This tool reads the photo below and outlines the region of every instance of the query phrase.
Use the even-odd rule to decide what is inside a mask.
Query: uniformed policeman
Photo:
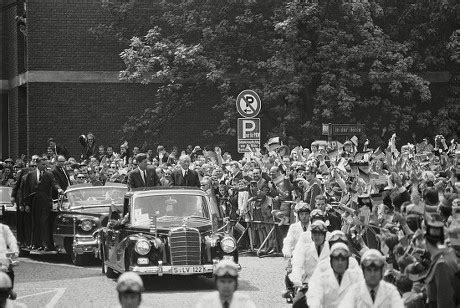
[[[292,299],[294,296],[294,287],[289,277],[292,270],[291,261],[292,254],[295,247],[302,233],[309,230],[310,220],[310,208],[308,204],[304,202],[298,202],[295,207],[294,210],[297,215],[299,221],[293,224],[289,228],[288,233],[286,237],[283,241],[283,247],[282,251],[285,258],[289,260],[286,268],[286,272],[285,280],[286,290],[283,294],[283,296],[287,301],[288,303],[292,303]]]
[[[427,307],[448,308],[453,308],[460,304],[457,293],[459,293],[455,288],[455,275],[458,269],[456,262],[455,255],[452,250],[447,248],[443,245],[445,240],[444,229],[444,225],[441,221],[426,219],[425,224],[424,236],[425,238],[426,248],[431,257],[431,262],[426,279],[425,279],[427,291]]]
[[[361,259],[361,266],[364,276],[364,282],[355,284],[348,292],[344,298],[340,306],[349,308],[356,307],[373,307],[400,308],[404,307],[402,299],[396,287],[389,283],[382,280],[384,272],[385,258],[377,249],[368,249],[363,255]]]
[[[296,247],[293,253],[292,264],[292,273],[290,276],[295,286],[299,288],[299,289],[293,301],[293,307],[296,308],[307,307],[305,294],[308,288],[308,283],[318,263],[323,260],[329,259],[329,247],[326,241],[327,226],[325,222],[321,220],[316,220],[310,225],[311,233],[311,242],[307,243],[306,247],[302,247],[296,246]]]
[[[119,278],[117,284],[117,288],[120,304],[122,308],[130,308],[139,307],[142,301],[141,294],[144,288],[142,279],[139,275],[133,272],[124,272]]]
[[[217,291],[206,295],[199,301],[196,307],[199,308],[255,308],[255,305],[246,294],[242,294],[236,291],[238,286],[238,267],[232,260],[223,260],[218,263],[214,271],[216,287]]]

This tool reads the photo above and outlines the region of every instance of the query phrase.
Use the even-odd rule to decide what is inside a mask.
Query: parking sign
[[[237,126],[238,148],[238,153],[242,153],[254,151],[255,149],[260,148],[260,118],[238,118]]]

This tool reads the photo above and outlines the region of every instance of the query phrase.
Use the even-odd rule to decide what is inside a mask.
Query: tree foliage
[[[407,140],[414,130],[418,134],[437,133],[454,136],[459,125],[458,89],[453,79],[436,92],[423,77],[426,71],[450,71],[455,74],[459,66],[459,18],[455,13],[455,4],[448,1],[409,1],[387,0],[360,2],[321,1],[317,4],[279,1],[247,1],[243,3],[219,0],[192,0],[188,1],[159,1],[150,19],[150,29],[142,36],[131,37],[129,47],[120,53],[126,67],[120,74],[120,79],[145,83],[159,83],[156,99],[151,108],[126,123],[123,129],[127,137],[137,132],[160,133],[163,122],[184,108],[208,98],[201,93],[217,93],[215,109],[221,111],[222,117],[216,120],[204,134],[208,137],[219,135],[234,135],[236,131],[236,119],[235,98],[242,89],[250,88],[259,93],[263,102],[261,117],[268,136],[277,135],[302,142],[320,137],[321,123],[360,123],[366,125],[367,137],[378,142],[382,141],[383,131],[400,133]],[[120,22],[120,36],[127,32]]]

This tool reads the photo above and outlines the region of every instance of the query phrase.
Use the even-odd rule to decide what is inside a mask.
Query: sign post
[[[332,123],[324,124],[323,122],[322,127],[322,134],[328,136],[328,143],[331,144],[332,142],[332,136],[347,136],[358,135],[364,133],[364,125],[362,124],[330,124]]]
[[[237,125],[237,133],[238,153],[242,153],[255,151],[255,149],[260,148],[260,118],[255,118],[259,113],[261,109],[261,102],[260,98],[254,90],[243,90],[238,96],[236,100],[236,107],[238,112],[243,118],[238,118]]]

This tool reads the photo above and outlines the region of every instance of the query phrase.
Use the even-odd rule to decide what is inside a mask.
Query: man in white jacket
[[[283,247],[282,252],[285,258],[289,260],[286,269],[287,273],[285,279],[286,290],[283,294],[283,297],[285,297],[289,303],[292,302],[292,298],[294,297],[294,288],[289,276],[291,272],[291,258],[295,247],[302,233],[309,231],[310,215],[310,209],[307,203],[303,202],[298,202],[295,207],[294,210],[298,217],[298,221],[290,226],[287,235],[283,241]]]
[[[254,308],[256,307],[253,301],[245,294],[240,293],[236,291],[238,286],[238,267],[232,260],[222,260],[217,265],[214,271],[216,285],[217,291],[203,296],[196,306],[198,308]]]
[[[350,259],[353,258],[347,245],[341,242],[337,242],[330,247],[330,266],[326,269],[316,268],[309,282],[309,287],[307,293],[307,301],[308,307],[315,308],[325,307],[330,308],[338,308],[341,302],[354,283],[364,281],[363,275],[361,271],[357,271],[349,270]]]
[[[295,287],[301,288],[293,300],[293,307],[296,308],[307,307],[306,304],[305,291],[300,287],[306,285],[303,289],[308,288],[308,283],[319,261],[329,259],[329,246],[326,241],[327,226],[325,222],[321,220],[317,220],[310,224],[311,234],[311,242],[309,242],[305,245],[299,241],[293,253],[292,264],[292,272],[290,277]]]
[[[370,249],[364,253],[361,259],[361,265],[364,276],[364,281],[355,284],[348,292],[345,296],[340,306],[344,308],[348,307],[351,308],[355,307],[372,308],[376,307],[381,308],[403,308],[404,306],[403,301],[396,287],[389,283],[382,280],[384,271],[385,258],[378,250]]]

